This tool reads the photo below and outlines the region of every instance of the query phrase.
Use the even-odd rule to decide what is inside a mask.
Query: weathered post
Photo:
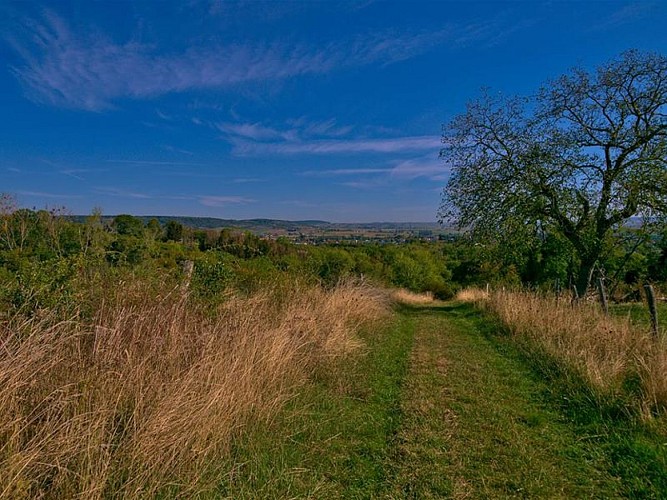
[[[649,310],[651,317],[651,323],[653,335],[656,337],[658,336],[658,318],[656,302],[655,293],[652,285],[646,284],[644,287],[646,294]]]
[[[184,296],[189,289],[190,283],[194,269],[194,261],[190,260],[186,260],[182,262],[182,270],[184,275],[184,279],[181,285],[181,292]]]
[[[576,287],[576,285],[572,284],[571,289],[572,287],[572,296],[571,305],[573,306],[579,302],[579,296],[578,291]]]
[[[608,302],[605,288],[604,283],[604,278],[600,277],[598,280],[598,289],[600,301],[604,314],[608,316],[609,315]]]

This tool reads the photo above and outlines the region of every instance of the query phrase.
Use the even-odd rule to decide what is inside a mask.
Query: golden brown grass
[[[469,287],[461,290],[456,294],[456,300],[467,302],[478,302],[482,300],[487,299],[489,295],[488,292],[478,288]]]
[[[153,294],[116,288],[116,295],[100,305],[91,321],[75,317],[63,320],[44,310],[30,317],[16,317],[0,322],[0,497],[27,498],[46,496],[54,498],[151,497],[160,494],[189,497],[209,491],[226,471],[219,469],[233,440],[249,422],[269,421],[315,369],[330,364],[360,347],[354,330],[388,315],[386,295],[363,285],[347,282],[330,291],[296,286],[267,291],[244,299],[229,297],[215,316],[201,310],[176,290],[156,299]]]
[[[637,401],[644,417],[658,410],[663,412],[667,407],[667,347],[663,341],[653,338],[648,329],[630,323],[629,319],[604,316],[598,304],[581,302],[573,306],[568,299],[559,301],[552,296],[541,296],[533,293],[494,291],[485,299],[485,292],[469,294],[497,315],[512,335],[537,347],[547,355],[575,372],[600,393],[613,396],[621,394],[629,381],[638,378],[640,393]]]
[[[393,300],[400,303],[411,305],[419,305],[428,304],[434,302],[434,297],[431,292],[421,293],[417,293],[404,289],[394,289],[391,295]]]

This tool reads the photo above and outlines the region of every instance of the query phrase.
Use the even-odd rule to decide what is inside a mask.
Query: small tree
[[[184,228],[182,224],[173,220],[167,222],[165,230],[165,237],[166,241],[174,241],[179,242],[183,240]]]
[[[103,255],[105,250],[107,235],[105,231],[104,224],[102,217],[102,209],[96,206],[92,210],[90,214],[86,217],[83,229],[83,237],[82,246],[84,255],[92,254],[98,257]]]
[[[630,51],[600,68],[593,74],[577,69],[546,85],[537,96],[529,98],[492,98],[487,95],[468,105],[466,113],[457,117],[444,129],[441,156],[451,169],[451,177],[445,189],[439,213],[440,220],[453,220],[479,238],[512,234],[518,228],[562,235],[572,247],[578,261],[576,285],[580,296],[588,289],[595,264],[600,259],[606,242],[614,231],[634,216],[642,217],[645,224],[667,212],[667,57]]]
[[[115,228],[116,232],[120,235],[139,237],[143,235],[144,226],[142,220],[131,215],[126,214],[122,214],[116,216],[113,220],[112,226]]]
[[[146,231],[150,238],[156,240],[160,238],[163,231],[161,226],[159,222],[156,218],[151,218],[146,225]]]

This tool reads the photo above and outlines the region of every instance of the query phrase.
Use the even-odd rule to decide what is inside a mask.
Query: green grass
[[[522,357],[512,346],[490,334],[488,325],[470,305],[449,304],[441,307],[414,309],[409,315],[415,319],[415,350],[403,397],[405,411],[400,446],[403,451],[395,454],[393,481],[388,497],[395,498],[620,498],[621,482],[610,473],[608,459],[596,446],[591,447],[563,415],[550,398],[549,387],[526,363]]]
[[[517,344],[508,336],[502,335],[503,327],[491,316],[486,314],[481,316],[480,328],[485,331],[488,339],[508,358],[513,358],[524,364],[543,387],[542,398],[546,405],[556,411],[561,419],[594,456],[598,456],[607,473],[618,480],[618,493],[624,498],[667,498],[667,435],[664,418],[658,418],[651,422],[645,422],[634,412],[621,395],[614,397],[602,396],[586,384],[580,376],[571,372],[536,348],[527,343]],[[633,387],[628,387],[627,398],[632,398]]]
[[[401,422],[400,396],[402,383],[406,373],[413,335],[412,322],[406,318],[401,318],[390,328],[364,336],[369,348],[367,355],[339,366],[334,373],[318,373],[315,382],[304,388],[277,420],[255,429],[239,442],[233,451],[234,472],[220,486],[219,495],[231,498],[368,498],[378,495],[388,480],[385,466],[393,438]]]
[[[612,315],[629,319],[632,324],[648,328],[652,325],[648,305],[644,302],[632,302],[628,303],[610,304],[609,308]],[[658,318],[660,329],[663,335],[667,332],[667,303],[663,302],[657,302],[657,306]]]
[[[439,306],[402,308],[393,327],[365,335],[369,352],[333,369],[315,374],[313,379],[275,420],[257,425],[236,442],[227,468],[232,471],[221,483],[216,498],[391,498],[664,498],[667,493],[667,443],[613,403],[605,407],[577,378],[556,369],[553,364],[504,335],[495,320],[467,304],[447,303]]]

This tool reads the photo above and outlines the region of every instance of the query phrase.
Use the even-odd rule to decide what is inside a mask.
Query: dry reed
[[[315,369],[352,352],[361,345],[354,330],[388,315],[386,296],[362,284],[346,283],[330,291],[296,286],[261,293],[245,299],[229,297],[215,316],[198,308],[177,292],[156,299],[136,291],[125,293],[119,287],[115,297],[101,304],[91,321],[75,317],[63,321],[44,311],[27,318],[18,316],[0,323],[0,497],[29,498],[46,496],[55,498],[152,497],[156,495],[193,496],[207,491],[227,471],[219,470],[230,445],[248,423],[271,419]]]
[[[648,418],[657,411],[663,412],[667,407],[667,347],[663,341],[653,338],[648,329],[630,323],[629,318],[605,317],[598,304],[581,301],[574,305],[568,300],[558,300],[554,297],[525,292],[493,291],[487,299],[484,292],[468,294],[494,313],[516,339],[527,342],[566,368],[575,372],[600,394],[607,396],[627,396],[628,382],[639,379],[639,390],[634,399],[642,415]]]

